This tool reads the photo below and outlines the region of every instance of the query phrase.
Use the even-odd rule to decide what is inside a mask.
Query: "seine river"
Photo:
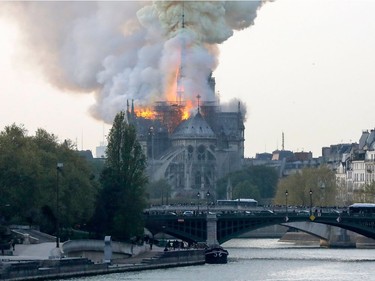
[[[119,273],[99,276],[69,279],[80,281],[114,281],[118,280],[157,281],[170,281],[174,280],[183,281],[276,281],[351,281],[359,280],[364,281],[375,280],[375,250],[367,249],[328,249],[317,246],[298,246],[288,243],[277,242],[277,239],[234,239],[222,245],[229,251],[228,265],[205,265],[146,271]]]

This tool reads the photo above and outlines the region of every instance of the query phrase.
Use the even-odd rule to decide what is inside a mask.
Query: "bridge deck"
[[[309,211],[286,212],[279,210],[273,211],[264,209],[254,208],[243,210],[225,209],[215,209],[210,209],[209,214],[217,216],[217,240],[222,243],[238,236],[246,232],[271,225],[280,224],[287,222],[298,222],[305,221],[330,225],[335,226],[355,232],[370,238],[375,238],[375,215],[352,216],[344,212],[340,213],[336,211],[328,212],[314,212],[311,216]],[[207,240],[207,209],[198,213],[195,209],[193,215],[183,216],[183,209],[180,210],[150,209],[145,213],[146,228],[154,234],[161,232],[166,233],[189,242],[202,242]]]

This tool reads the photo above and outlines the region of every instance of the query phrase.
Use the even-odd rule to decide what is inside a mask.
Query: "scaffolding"
[[[171,134],[174,130],[181,122],[183,119],[183,113],[186,106],[185,102],[181,101],[177,102],[161,101],[155,103],[155,107],[154,108],[156,115],[156,119],[160,121],[167,129],[169,134]]]

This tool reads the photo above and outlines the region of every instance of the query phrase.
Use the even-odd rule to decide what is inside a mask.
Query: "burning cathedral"
[[[194,197],[199,193],[202,199],[208,191],[212,193],[215,189],[216,180],[236,170],[241,168],[244,156],[244,123],[239,102],[236,111],[222,111],[219,100],[201,101],[200,95],[196,96],[196,107],[191,109],[190,114],[186,111],[188,102],[179,101],[175,102],[160,101],[155,103],[154,108],[147,113],[135,109],[134,101],[131,102],[131,109],[128,102],[127,111],[128,122],[136,126],[139,140],[148,159],[148,174],[151,182],[166,178],[172,189],[170,196],[174,198],[183,197]],[[207,81],[211,86],[213,92],[215,87],[215,81],[212,76]]]

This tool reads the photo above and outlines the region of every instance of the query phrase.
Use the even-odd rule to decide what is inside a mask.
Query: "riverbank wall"
[[[294,243],[300,245],[320,245],[320,247],[339,248],[347,248],[370,249],[375,249],[375,239],[368,238],[358,234],[352,233],[351,237],[348,234],[347,239],[341,239],[342,243],[338,238],[337,241],[331,242],[309,234],[302,232],[288,232],[280,238],[279,242],[289,242]]]
[[[5,281],[32,280],[49,280],[85,276],[99,275],[134,271],[147,270],[185,266],[200,265],[205,263],[204,250],[196,249],[187,249],[189,250],[161,251],[156,251],[143,258],[134,258],[115,260],[111,263],[95,263],[86,258],[65,258],[49,260],[17,261],[4,261],[0,263],[0,280]]]

